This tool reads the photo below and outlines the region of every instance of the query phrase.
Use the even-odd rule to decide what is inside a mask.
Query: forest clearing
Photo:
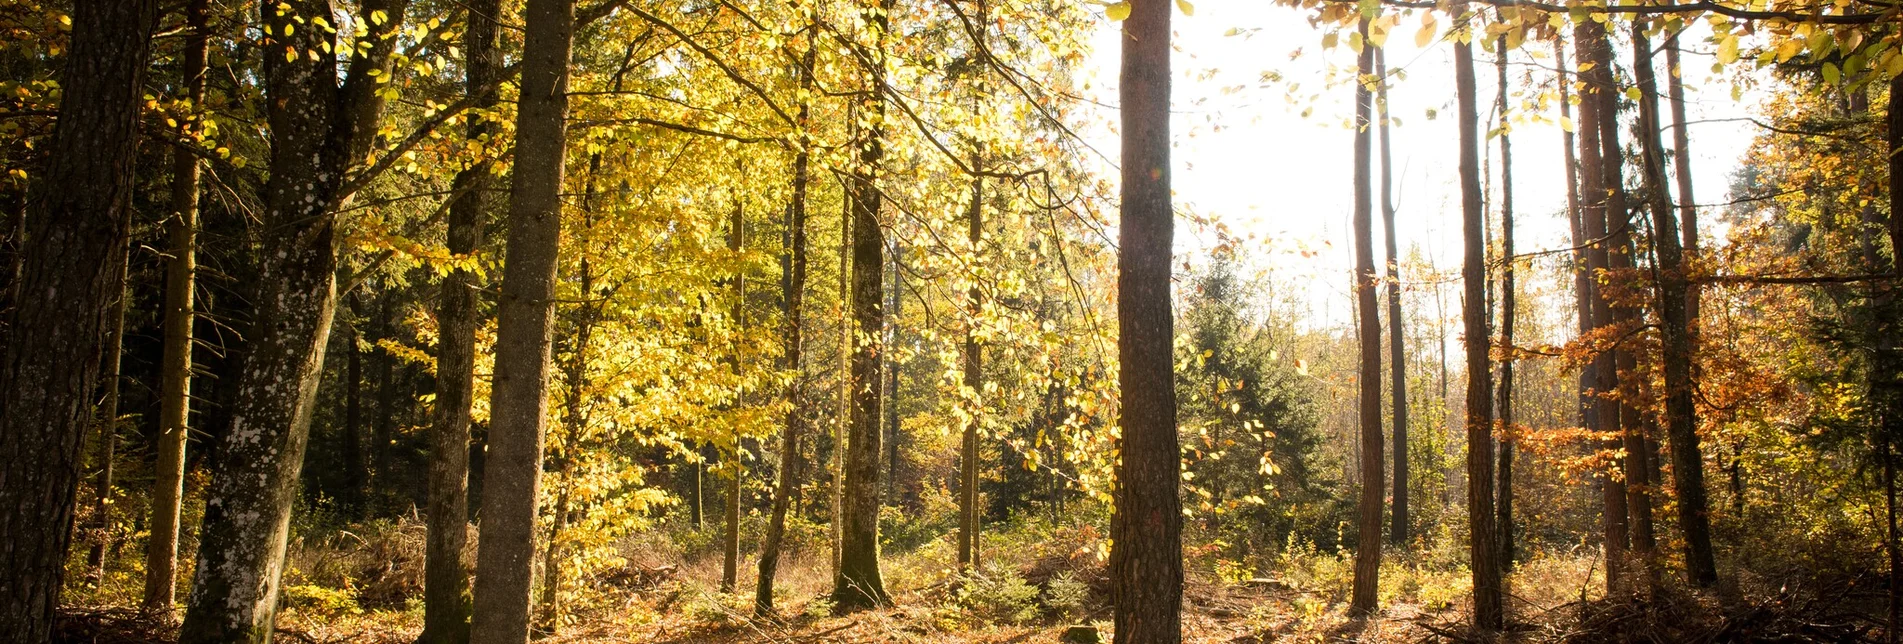
[[[1887,0],[685,0],[0,0],[0,643],[543,642],[1896,642],[1903,634],[1903,554],[1896,514],[1903,397],[1903,2]]]

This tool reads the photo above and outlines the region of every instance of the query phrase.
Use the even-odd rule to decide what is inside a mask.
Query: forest
[[[1903,3],[1896,0],[628,0],[0,0],[0,642],[40,643],[1013,642],[1897,642],[1903,630],[1903,554],[1896,522],[1903,408]]]

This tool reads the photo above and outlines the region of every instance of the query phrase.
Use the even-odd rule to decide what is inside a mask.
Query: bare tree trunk
[[[1687,576],[1693,584],[1705,588],[1716,582],[1717,576],[1711,542],[1707,500],[1692,383],[1694,351],[1689,305],[1697,296],[1689,290],[1688,267],[1683,256],[1675,209],[1667,192],[1653,56],[1642,20],[1633,25],[1634,71],[1641,94],[1639,130],[1644,159],[1645,180],[1656,229],[1652,239],[1659,259],[1657,269],[1658,299],[1662,335],[1667,432],[1672,451],[1674,481],[1680,527],[1685,536]],[[1682,107],[1676,109],[1682,119]]]
[[[1594,282],[1587,266],[1587,240],[1580,197],[1580,170],[1574,131],[1578,127],[1576,123],[1572,128],[1563,130],[1563,141],[1569,225],[1573,248],[1571,254],[1578,334],[1584,338],[1595,326],[1592,307],[1594,299]],[[1594,371],[1590,365],[1581,369],[1577,386],[1577,411],[1580,428],[1595,428],[1593,393]],[[1563,36],[1556,36],[1554,49],[1559,76],[1560,110],[1562,119],[1571,123],[1571,75],[1566,60],[1566,49]]]
[[[1501,201],[1501,343],[1503,354],[1499,370],[1496,410],[1499,420],[1499,445],[1496,490],[1497,497],[1495,527],[1498,531],[1499,565],[1503,572],[1512,570],[1515,558],[1513,505],[1513,457],[1516,438],[1513,410],[1515,323],[1517,307],[1511,141],[1507,38],[1503,35],[1496,46],[1496,67],[1501,128],[1499,136]]]
[[[851,398],[850,423],[851,433],[846,450],[843,477],[840,563],[832,595],[836,610],[843,613],[890,603],[880,569],[877,519],[881,502],[879,479],[881,410],[884,402],[881,390],[884,345],[879,341],[886,317],[880,300],[883,293],[884,242],[880,219],[883,195],[876,184],[884,153],[884,73],[889,1],[882,1],[879,8],[868,11],[865,16],[874,36],[876,56],[869,78],[872,91],[864,108],[871,111],[870,128],[859,142],[858,158],[851,177],[853,216],[851,292],[853,316],[857,331],[850,367]]]
[[[1120,245],[1118,264],[1118,301],[1121,407],[1121,458],[1115,470],[1116,487],[1109,566],[1116,644],[1174,644],[1181,641],[1183,566],[1181,549],[1180,448],[1177,434],[1172,345],[1174,337],[1170,269],[1173,247],[1169,111],[1172,3],[1162,0],[1131,0],[1132,10],[1122,25],[1120,83],[1122,154]]]
[[[963,385],[973,403],[961,433],[959,468],[959,503],[958,570],[965,575],[978,570],[980,530],[979,501],[979,415],[982,411],[983,387],[983,348],[975,332],[983,312],[982,290],[974,283],[967,292],[968,319],[966,325],[962,356]],[[968,241],[975,260],[978,256],[982,245],[983,217],[983,177],[978,175],[972,179],[970,202],[968,208]],[[981,167],[981,154],[974,149],[971,160],[974,170]]]
[[[884,442],[886,466],[885,493],[888,501],[896,506],[901,500],[899,482],[902,427],[897,403],[900,370],[893,347],[899,346],[904,292],[903,261],[904,248],[902,240],[895,234],[892,239],[891,278],[890,302],[888,307],[885,346],[882,355],[885,361],[885,401],[883,407]]]
[[[130,221],[140,97],[149,44],[156,21],[157,3],[152,0],[79,0],[73,4],[71,39],[61,83],[64,93],[46,165],[30,191],[19,279],[14,283],[18,293],[57,293],[60,297],[20,297],[5,314],[4,361],[0,365],[0,544],[0,567],[9,572],[0,583],[0,631],[26,642],[47,641],[59,600],[79,478],[80,444],[94,411],[90,403],[100,376],[101,353],[116,301],[121,301]]]
[[[1608,294],[1598,286],[1609,268],[1607,229],[1610,187],[1602,158],[1601,119],[1616,117],[1616,113],[1605,113],[1601,97],[1612,92],[1608,56],[1594,53],[1606,46],[1604,24],[1588,21],[1575,27],[1575,45],[1581,66],[1592,65],[1578,76],[1584,83],[1580,104],[1579,137],[1579,193],[1582,197],[1587,269],[1592,284],[1591,329],[1595,332],[1613,324]],[[1617,471],[1608,471],[1603,484],[1603,515],[1607,589],[1610,594],[1621,588],[1628,563],[1629,528],[1625,478]],[[1616,451],[1624,446],[1618,437],[1621,419],[1617,403],[1610,400],[1610,392],[1618,385],[1614,351],[1608,347],[1596,347],[1591,373],[1593,429],[1611,437],[1601,449]]]
[[[734,429],[732,447],[728,455],[728,486],[725,502],[722,575],[720,588],[723,593],[734,593],[738,579],[741,480],[744,474],[741,435],[736,424]],[[741,340],[738,334],[747,331],[745,304],[746,282],[744,270],[737,270],[731,282],[733,298],[730,316],[734,322],[736,334],[731,340],[729,351],[729,366],[737,377],[742,369],[740,352]],[[734,207],[729,230],[729,249],[737,258],[745,249],[744,211],[736,191]],[[736,391],[731,407],[736,410],[741,406],[740,392]]]
[[[430,430],[429,509],[424,601],[424,628],[418,644],[465,644],[468,640],[471,613],[470,566],[464,555],[468,537],[471,423],[474,394],[476,332],[481,318],[477,297],[482,283],[476,272],[458,268],[444,277],[441,284],[435,406]],[[499,40],[500,0],[470,0],[462,45],[465,59],[464,95],[479,109],[492,108],[499,100],[493,88],[500,63]],[[451,184],[459,192],[450,207],[447,235],[448,251],[460,257],[472,256],[483,246],[484,226],[491,209],[492,155],[484,152],[459,171]],[[471,119],[465,132],[465,140],[479,141],[497,131],[496,123],[486,119]]]
[[[1376,102],[1376,126],[1380,134],[1379,161],[1381,171],[1380,192],[1385,236],[1389,349],[1390,391],[1393,419],[1392,442],[1393,476],[1390,542],[1402,547],[1408,542],[1409,522],[1409,427],[1405,343],[1405,328],[1402,311],[1395,205],[1392,192],[1394,183],[1387,99],[1387,77],[1384,49],[1377,48],[1375,54],[1375,75],[1378,80]]]
[[[760,556],[755,598],[755,615],[763,617],[774,613],[774,583],[784,538],[787,513],[797,495],[802,478],[799,442],[807,427],[812,412],[802,391],[802,374],[804,294],[807,277],[807,208],[811,139],[809,133],[810,101],[801,99],[796,117],[799,137],[792,170],[792,195],[787,212],[786,277],[782,284],[784,305],[782,326],[783,368],[794,374],[785,391],[788,407],[781,439],[781,464],[770,517]],[[817,43],[809,39],[798,70],[799,86],[803,92],[812,88]],[[817,25],[808,25],[808,39],[817,38]]]
[[[1482,631],[1499,631],[1504,625],[1504,616],[1493,511],[1493,443],[1491,432],[1493,418],[1489,348],[1491,335],[1484,307],[1487,275],[1484,244],[1482,240],[1485,218],[1480,173],[1480,138],[1474,62],[1471,43],[1455,44],[1455,73],[1460,135],[1459,175],[1462,189],[1464,252],[1463,271],[1463,323],[1468,385],[1466,399],[1468,505],[1471,569],[1474,598],[1473,628]],[[1452,10],[1455,16],[1467,15],[1467,2],[1461,2]]]
[[[837,348],[838,388],[833,432],[832,473],[831,572],[835,580],[840,576],[844,544],[844,522],[846,453],[849,448],[853,398],[853,379],[851,370],[855,331],[851,305],[852,277],[852,224],[856,208],[853,191],[847,189],[842,196],[838,274],[839,314],[840,337]],[[857,119],[849,116],[848,123],[855,123]]]
[[[1685,95],[1681,74],[1678,33],[1673,33],[1665,45],[1668,71],[1667,78],[1668,95],[1674,124],[1673,133],[1674,170],[1678,195],[1678,210],[1681,221],[1682,247],[1688,258],[1695,259],[1699,249],[1699,236],[1697,210],[1692,183],[1689,137]],[[1687,286],[1687,318],[1693,326],[1691,330],[1695,342],[1701,311],[1699,285],[1690,281]]]
[[[88,582],[97,585],[104,577],[107,551],[112,542],[110,512],[115,469],[117,435],[120,428],[120,398],[125,318],[130,293],[126,289],[126,260],[120,260],[120,296],[112,306],[113,313],[103,343],[105,354],[102,360],[101,386],[104,395],[95,418],[99,442],[95,477],[94,524],[88,558]],[[129,251],[129,247],[122,247],[122,252]]]
[[[517,139],[503,280],[500,295],[488,462],[485,468],[483,520],[480,525],[471,640],[479,644],[518,644],[527,640],[533,545],[543,457],[555,275],[558,262],[566,136],[568,71],[574,26],[574,0],[529,0],[525,10],[525,42],[516,127]]]
[[[1360,490],[1357,515],[1357,541],[1350,613],[1359,616],[1372,615],[1378,608],[1378,581],[1381,557],[1384,479],[1384,454],[1381,409],[1381,333],[1376,294],[1379,278],[1373,259],[1372,131],[1370,82],[1385,82],[1374,79],[1375,46],[1364,46],[1359,54],[1355,87],[1355,126],[1353,142],[1354,246],[1356,261],[1354,288],[1357,306],[1359,357]],[[1364,18],[1357,27],[1365,43],[1368,21]]]
[[[196,254],[200,184],[198,159],[187,151],[173,151],[172,214],[164,223],[168,242],[159,400],[160,406],[158,443],[151,499],[151,533],[148,540],[143,608],[169,615],[174,606],[177,577],[177,555],[189,428],[195,314]],[[186,96],[195,115],[202,109],[207,69],[209,0],[190,0],[184,10],[188,30],[182,60]],[[198,128],[195,118],[185,124],[190,131]]]

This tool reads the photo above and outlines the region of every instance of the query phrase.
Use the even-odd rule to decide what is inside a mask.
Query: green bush
[[[1024,580],[1014,569],[988,564],[979,571],[964,577],[958,594],[960,605],[980,617],[994,621],[1003,621],[1016,623],[1030,621],[1038,616],[1038,589]]]

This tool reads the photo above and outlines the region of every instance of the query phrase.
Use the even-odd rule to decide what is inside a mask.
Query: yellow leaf
[[[1194,16],[1194,6],[1187,0],[1176,0],[1175,4],[1180,11],[1186,16]]]
[[[1722,37],[1717,54],[1718,61],[1723,64],[1729,64],[1736,61],[1739,56],[1739,48],[1738,37],[1734,34],[1727,33]]]
[[[1131,6],[1127,0],[1111,4],[1106,6],[1105,11],[1107,17],[1113,21],[1123,21],[1129,17],[1131,10]]]

